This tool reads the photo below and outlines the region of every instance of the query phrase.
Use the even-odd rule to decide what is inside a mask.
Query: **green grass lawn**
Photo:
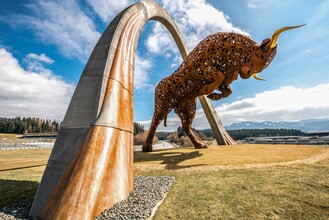
[[[0,153],[0,171],[12,169],[17,169],[27,167],[35,166],[46,165],[51,151],[50,149],[31,149],[29,150],[1,150]],[[1,173],[0,176],[1,178]]]
[[[204,166],[233,165],[260,164],[277,163],[304,159],[319,154],[328,150],[328,148],[324,147],[304,145],[265,145],[249,144],[247,145],[238,145],[221,147],[215,146],[210,146],[206,149],[180,148],[155,151],[150,153],[136,152],[135,151],[134,158],[135,163],[142,164],[152,165],[153,167],[157,167],[162,164],[168,165],[172,167],[176,165],[178,169],[191,166],[198,166],[202,168]]]
[[[147,153],[135,152],[135,175],[166,175],[175,176],[176,180],[163,203],[159,208],[154,219],[329,219],[329,148],[314,146],[272,145],[240,145],[232,147],[212,147],[200,150],[190,149],[174,149]],[[20,169],[0,172],[0,208],[26,198],[30,198],[34,195],[43,172],[44,166],[26,169]],[[26,156],[30,161],[33,156],[39,159],[43,157],[46,159],[48,153],[31,150],[30,155],[19,155],[20,153],[5,155],[0,150],[0,161],[7,157],[14,161],[17,156],[17,163],[20,167],[20,159]]]
[[[157,211],[155,219],[329,219],[329,159],[320,163],[308,165],[304,164],[289,166],[276,166],[268,168],[224,170],[189,174],[174,174],[176,181],[164,202]],[[141,176],[149,173],[140,172]],[[160,171],[157,175],[162,175]]]
[[[16,134],[10,134],[4,133],[0,133],[0,143],[13,143],[17,142],[22,135]]]

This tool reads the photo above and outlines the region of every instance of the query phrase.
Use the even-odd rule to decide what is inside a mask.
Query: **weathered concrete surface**
[[[235,145],[236,143],[230,136],[225,129],[223,125],[216,112],[216,111],[211,103],[210,99],[209,99],[205,96],[200,96],[199,99],[211,128],[213,132],[218,145]]]
[[[114,204],[127,198],[133,187],[133,169],[128,169],[133,167],[133,151],[132,146],[133,134],[129,132],[107,127],[99,126],[92,126],[89,130],[85,139],[71,163],[48,200],[39,217],[41,219],[56,219],[60,220],[69,219],[93,219],[105,209],[114,205]]]
[[[102,106],[107,85],[109,72],[112,64],[116,48],[123,26],[120,22],[128,8],[117,15],[115,19],[110,24],[101,37],[95,47],[84,69],[81,77],[72,98],[63,121],[61,128],[40,184],[32,207],[30,213],[31,216],[36,217],[40,214],[41,210],[44,206],[52,192],[79,149],[87,134],[88,130],[92,124],[97,119]]]
[[[86,65],[67,111],[60,131],[35,198],[30,214],[35,217],[39,216],[42,209],[41,219],[86,219],[93,218],[105,208],[127,197],[132,188],[133,170],[132,158],[133,154],[132,144],[133,122],[133,68],[136,49],[140,32],[145,23],[151,19],[160,21],[165,25],[173,36],[183,57],[187,56],[187,50],[176,25],[164,9],[152,2],[144,0],[122,11],[110,24],[96,45]],[[104,186],[107,191],[102,190]]]

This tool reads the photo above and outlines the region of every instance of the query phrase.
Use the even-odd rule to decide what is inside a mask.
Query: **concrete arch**
[[[133,187],[133,79],[135,53],[140,33],[145,23],[149,20],[156,20],[165,25],[174,38],[184,59],[187,55],[187,49],[177,27],[172,19],[166,11],[158,5],[148,0],[143,0],[121,11],[107,28],[96,45],[86,65],[65,115],[62,126],[49,160],[30,213],[34,217],[38,216],[45,219],[90,219],[96,216],[105,209],[126,198]],[[201,96],[200,100],[219,143],[227,144],[230,140],[219,120],[209,100]]]

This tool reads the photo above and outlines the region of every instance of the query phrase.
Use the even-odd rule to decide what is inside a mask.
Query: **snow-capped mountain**
[[[267,121],[261,122],[253,122],[249,121],[237,123],[235,123],[224,127],[228,130],[245,129],[263,129],[267,128],[272,129],[282,129],[280,128],[289,129],[297,129],[305,132],[316,131],[328,131],[329,129],[329,119],[308,119],[310,120],[305,120],[289,122],[284,121],[276,122]]]

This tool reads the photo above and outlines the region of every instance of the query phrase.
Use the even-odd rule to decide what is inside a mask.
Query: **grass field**
[[[19,169],[27,167],[35,166],[46,165],[50,154],[50,149],[39,149],[37,150],[4,150],[0,151],[0,171],[14,169]]]
[[[198,167],[218,165],[234,165],[259,164],[263,164],[292,161],[304,159],[324,152],[328,149],[314,146],[300,145],[263,145],[249,144],[247,145],[239,145],[222,147],[214,146],[209,146],[207,149],[197,150],[189,148],[181,148],[169,150],[155,151],[147,154],[140,152],[135,152],[135,162],[138,164],[146,164],[159,165],[161,164],[168,165],[167,168],[175,169],[175,168]]]
[[[20,139],[17,139],[23,135],[12,134],[0,133],[0,143],[9,143],[16,142]]]
[[[166,175],[175,176],[176,180],[165,200],[156,213],[155,219],[329,219],[329,148],[316,146],[270,145],[238,145],[227,147],[211,147],[207,149],[197,150],[184,148],[159,151],[148,153],[135,152],[135,175]],[[45,166],[25,169],[20,169],[0,172],[0,207],[6,206],[22,199],[32,197],[36,190]],[[11,168],[24,166],[24,157],[31,165],[35,161],[44,159],[46,161],[50,151],[30,150],[25,152],[21,151],[0,152],[0,164]]]

